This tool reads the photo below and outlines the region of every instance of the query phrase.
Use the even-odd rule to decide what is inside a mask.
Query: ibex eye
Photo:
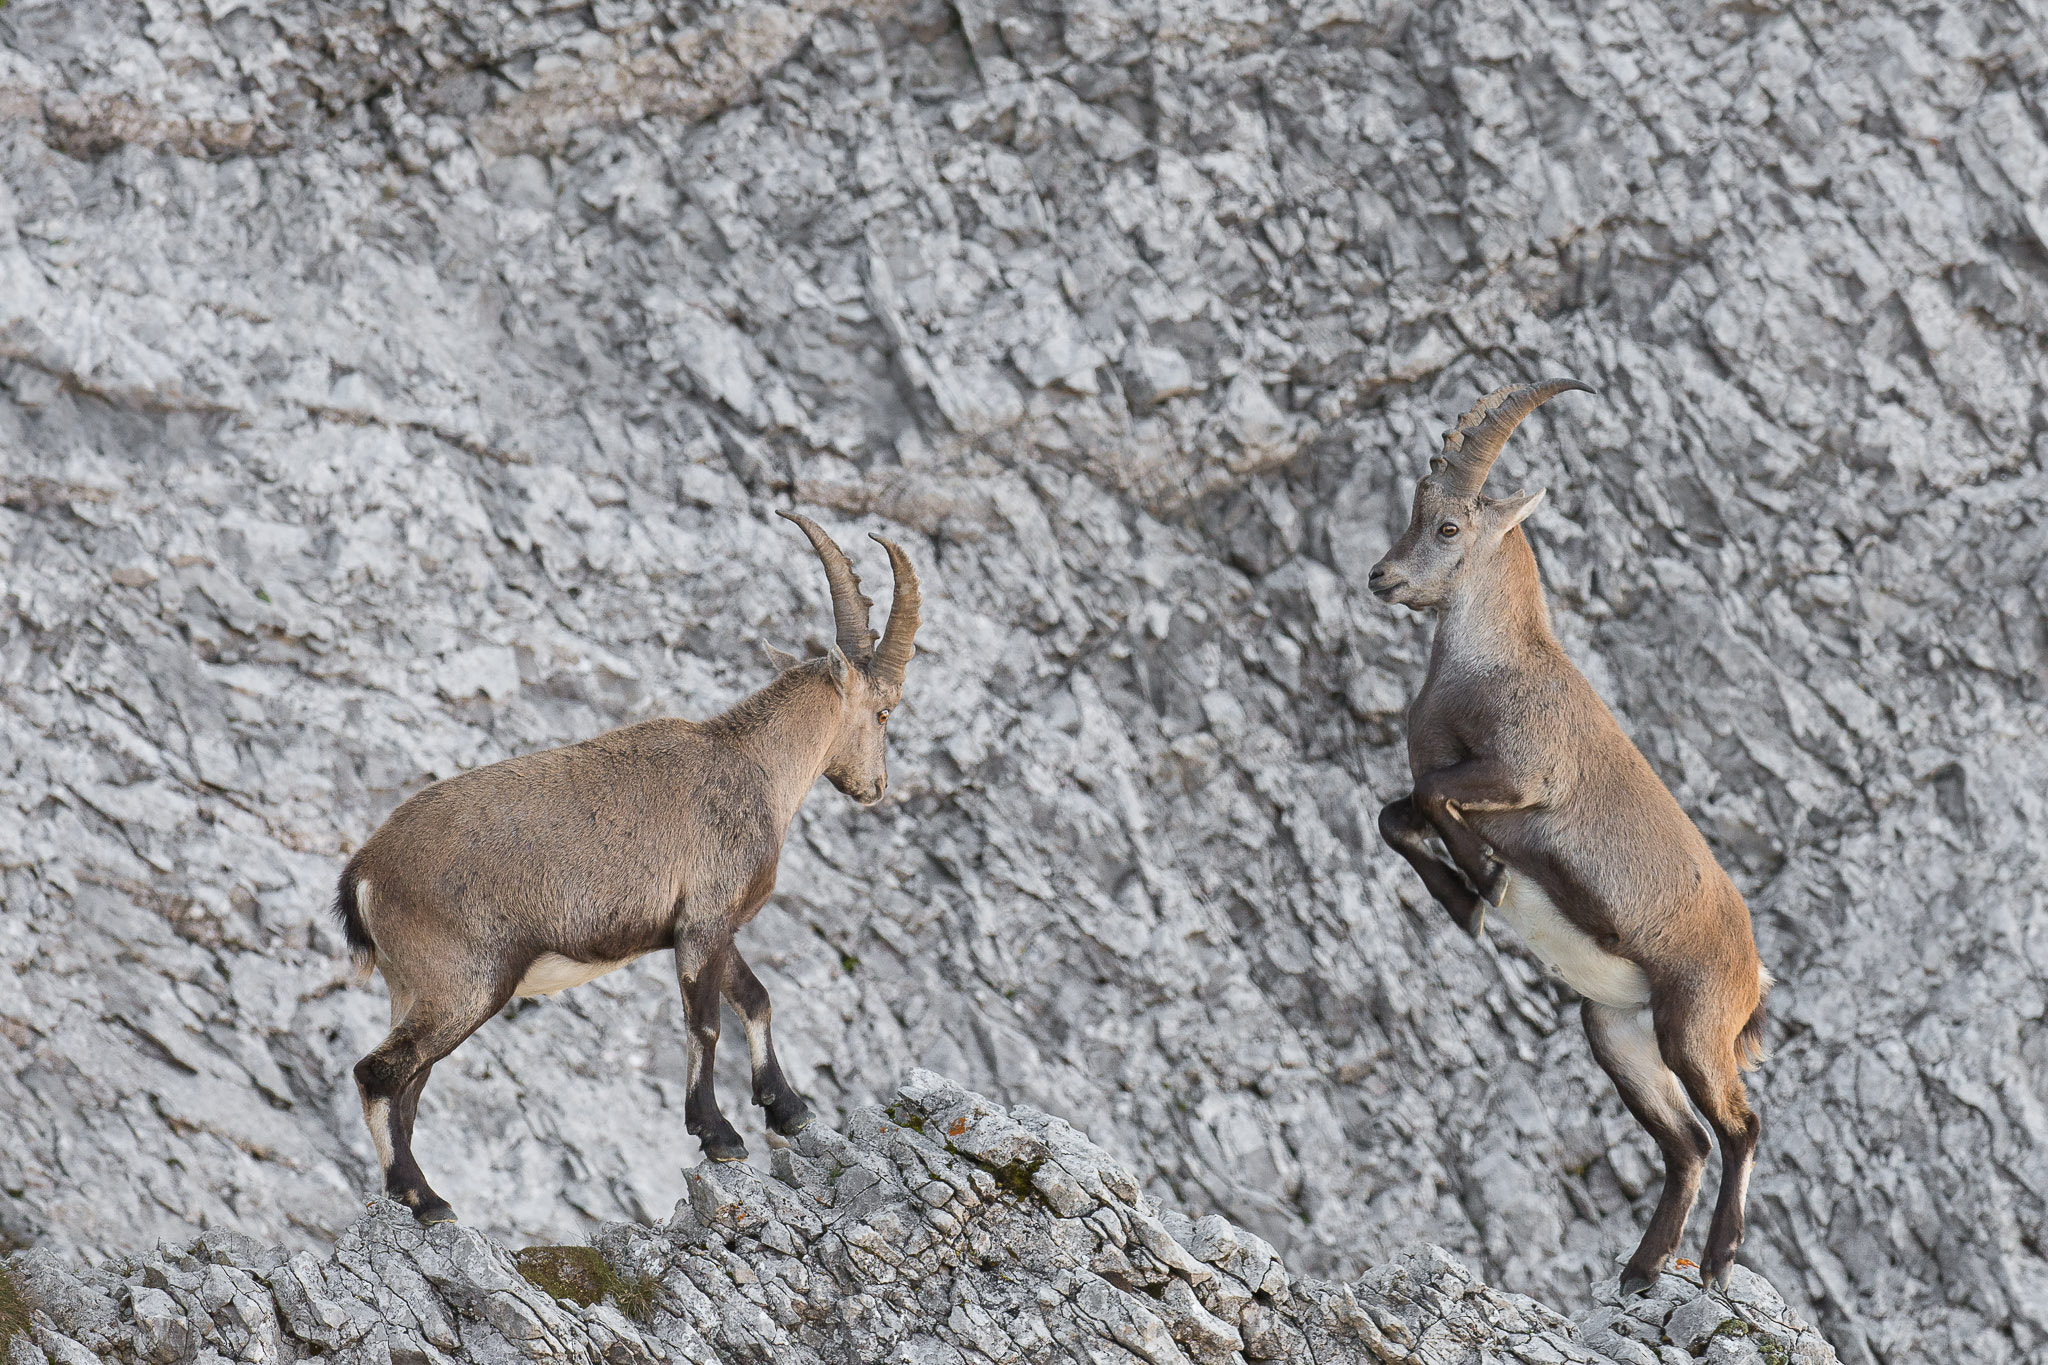
[[[891,713],[886,709],[877,712],[877,719],[878,723],[886,723]]]
[[[1456,522],[1446,522],[1439,527],[1439,535],[1447,539],[1454,537],[1459,533],[1460,528]]]

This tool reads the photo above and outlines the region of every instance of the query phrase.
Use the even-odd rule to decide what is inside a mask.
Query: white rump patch
[[[608,962],[581,962],[553,952],[543,952],[530,964],[514,992],[516,996],[526,997],[552,995],[586,983],[627,965],[639,956]]]
[[[351,946],[351,981],[356,986],[365,985],[376,968],[377,962],[375,950]],[[368,932],[372,892],[372,885],[369,879],[363,878],[356,883],[355,890],[356,911],[358,923]]]
[[[1617,1010],[1632,1010],[1650,1003],[1649,979],[1639,966],[1598,946],[1595,941],[1566,919],[1537,883],[1525,876],[1512,874],[1498,912],[1551,971],[1585,998]]]

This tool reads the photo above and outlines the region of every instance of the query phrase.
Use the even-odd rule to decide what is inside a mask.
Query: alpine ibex
[[[549,995],[596,978],[656,950],[673,949],[687,1017],[690,1076],[684,1123],[711,1160],[743,1160],[744,1142],[718,1108],[712,1081],[721,991],[744,1022],[752,1061],[753,1097],[776,1133],[794,1135],[812,1116],[779,1068],[770,1034],[770,999],[735,947],[734,932],[753,918],[772,890],[786,829],[820,775],[863,805],[874,805],[886,791],[885,724],[900,698],[922,606],[917,575],[899,547],[876,536],[892,562],[895,601],[879,644],[869,626],[869,602],[841,549],[810,519],[784,511],[805,533],[826,569],[838,640],[826,656],[803,662],[771,650],[780,672],[772,683],[708,722],[659,718],[576,744],[508,759],[437,783],[406,800],[350,859],[340,878],[336,910],[360,972],[380,969],[391,992],[389,1036],[353,1069],[389,1196],[408,1205],[421,1222],[453,1221],[453,1210],[428,1184],[410,1149],[418,1102],[432,1068],[515,996]]]
[[[1545,492],[1488,498],[1481,491],[1491,466],[1518,423],[1540,404],[1566,390],[1592,390],[1572,379],[1495,390],[1462,416],[1416,489],[1410,525],[1367,579],[1376,597],[1439,617],[1427,677],[1407,716],[1413,792],[1382,809],[1378,828],[1460,926],[1477,938],[1490,903],[1583,999],[1581,1014],[1595,1056],[1665,1157],[1665,1184],[1650,1226],[1623,1273],[1624,1291],[1646,1289],[1676,1251],[1698,1191],[1710,1141],[1687,1101],[1704,1114],[1720,1144],[1724,1170],[1703,1264],[1707,1279],[1724,1283],[1744,1233],[1746,1192],[1761,1128],[1739,1073],[1762,1061],[1763,998],[1772,982],[1758,960],[1748,907],[1694,826],[1552,634],[1536,560],[1521,527]],[[1427,846],[1434,835],[1450,855],[1446,865]]]

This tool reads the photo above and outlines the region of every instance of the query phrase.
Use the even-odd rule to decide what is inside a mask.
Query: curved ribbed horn
[[[1443,437],[1444,454],[1432,460],[1431,470],[1447,490],[1458,496],[1474,496],[1482,489],[1492,465],[1512,433],[1528,414],[1555,395],[1572,390],[1595,392],[1589,385],[1572,378],[1556,378],[1534,384],[1502,387],[1481,398]]]
[[[901,688],[907,665],[914,653],[912,642],[921,620],[921,595],[918,577],[906,554],[893,542],[876,535],[871,535],[889,554],[894,582],[894,595],[885,629],[874,654],[873,673],[876,682],[886,688]]]
[[[850,663],[862,664],[869,656],[874,637],[868,622],[872,601],[861,593],[859,580],[846,556],[831,538],[814,522],[801,514],[778,510],[777,514],[799,526],[811,543],[826,572],[833,606],[837,645]]]

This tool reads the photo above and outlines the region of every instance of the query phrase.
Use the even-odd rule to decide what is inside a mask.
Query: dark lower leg
[[[1746,1231],[1746,1195],[1761,1131],[1761,1121],[1748,1107],[1745,1096],[1739,1093],[1721,1115],[1708,1114],[1722,1153],[1722,1174],[1701,1271],[1707,1282],[1725,1287]]]
[[[354,1068],[365,1117],[377,1150],[386,1195],[418,1212],[424,1199],[446,1206],[428,1185],[411,1151],[408,1094],[416,1098],[415,1080],[424,1070],[416,1042],[408,1033],[396,1032]]]
[[[1447,812],[1442,820],[1433,822],[1434,831],[1442,841],[1454,867],[1485,901],[1495,905],[1501,904],[1509,877],[1506,867],[1494,857],[1483,839],[1454,814]]]
[[[1725,1286],[1746,1229],[1746,1193],[1761,1132],[1761,1121],[1751,1109],[1735,1061],[1731,1036],[1716,1047],[1717,1056],[1683,1055],[1673,1057],[1672,1064],[1692,1099],[1706,1117],[1722,1153],[1722,1175],[1701,1269],[1706,1282]]]
[[[1536,797],[1524,775],[1500,759],[1475,756],[1419,776],[1413,796],[1416,811],[1443,841],[1452,863],[1480,895],[1495,905],[1500,904],[1509,878],[1506,866],[1497,860],[1486,843],[1464,820],[1466,812],[1498,812],[1527,808]]]
[[[1697,1196],[1709,1142],[1708,1135],[1691,1113],[1678,1078],[1664,1063],[1646,1011],[1617,1010],[1588,1001],[1582,1004],[1582,1020],[1597,1060],[1616,1085],[1626,1107],[1657,1144],[1665,1164],[1663,1191],[1644,1235],[1624,1269],[1620,1286],[1626,1295],[1651,1287],[1677,1250]]]
[[[1476,939],[1483,930],[1485,906],[1460,874],[1435,856],[1427,847],[1427,839],[1435,832],[1416,808],[1412,797],[1404,797],[1383,807],[1377,824],[1384,840],[1408,861],[1424,882],[1426,888],[1463,930]]]
[[[724,983],[725,994],[744,1023],[750,1055],[754,1103],[765,1108],[770,1129],[782,1136],[793,1136],[812,1120],[811,1109],[786,1079],[775,1053],[771,1028],[772,1006],[767,992],[735,948],[728,951]]]
[[[713,952],[679,944],[677,950],[678,972],[684,1000],[689,1042],[690,1087],[685,1103],[686,1131],[699,1138],[705,1158],[717,1161],[742,1161],[746,1155],[745,1143],[719,1109],[715,1095],[714,1065],[720,1025],[719,1014],[725,957],[730,945],[721,945]]]
[[[406,1172],[404,1192],[390,1191],[393,1197],[409,1205],[421,1223],[452,1222],[457,1220],[452,1207],[429,1186],[413,1155],[412,1140],[419,1100],[433,1067],[431,1062],[419,1069],[393,1105],[392,1118],[395,1151]]]
[[[466,990],[411,1008],[385,1041],[354,1068],[366,1117],[376,1143],[387,1196],[408,1206],[422,1222],[454,1221],[453,1209],[428,1183],[412,1152],[412,1138],[420,1096],[432,1067],[492,1016],[509,996],[509,988],[494,998]]]

